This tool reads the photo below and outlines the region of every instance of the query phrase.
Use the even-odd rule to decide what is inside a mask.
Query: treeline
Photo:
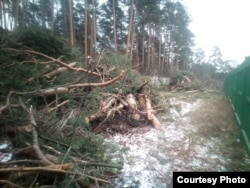
[[[104,50],[110,50],[119,53],[125,54],[130,61],[133,68],[139,71],[143,74],[150,75],[156,74],[162,76],[168,76],[170,67],[172,65],[182,70],[187,70],[191,61],[191,48],[193,44],[193,38],[194,36],[188,28],[190,20],[189,16],[184,6],[179,1],[167,0],[108,0],[100,5],[101,1],[95,0],[25,0],[7,1],[0,1],[0,25],[2,29],[12,31],[25,29],[35,25],[50,30],[54,33],[59,33],[64,36],[71,47],[79,48],[84,57],[90,56],[95,59],[96,55]]]

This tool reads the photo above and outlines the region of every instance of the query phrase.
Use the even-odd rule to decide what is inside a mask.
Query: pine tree
[[[119,51],[123,50],[123,45],[125,42],[125,32],[124,34],[125,26],[124,27],[125,16],[124,12],[121,8],[122,2],[117,1],[113,0],[108,0],[107,2],[100,7],[100,15],[101,19],[99,21],[99,30],[101,34],[100,39],[100,46],[101,48],[112,49],[116,51],[119,50]]]

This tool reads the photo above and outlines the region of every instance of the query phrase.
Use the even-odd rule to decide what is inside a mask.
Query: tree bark
[[[91,34],[90,39],[90,51],[89,55],[94,59],[95,59],[95,54],[96,38],[96,12],[95,8],[96,10],[95,0],[92,0],[92,19],[90,25]]]
[[[84,24],[84,50],[85,60],[87,63],[88,51],[88,5],[87,0],[85,0],[84,3],[85,7],[84,14],[85,19]]]
[[[132,50],[132,39],[133,31],[134,11],[134,0],[131,0],[130,11],[130,16],[129,27],[127,40],[127,44],[126,55],[127,59],[131,59],[130,54]]]
[[[51,31],[54,32],[54,14],[55,4],[55,0],[51,0],[51,24],[50,28],[51,26]]]
[[[70,45],[72,47],[74,47],[75,43],[74,34],[74,27],[73,16],[72,5],[73,7],[72,3],[73,4],[72,0],[68,0],[68,8],[69,12],[68,10],[69,27],[69,31]]]
[[[117,52],[117,40],[116,25],[116,15],[115,6],[115,2],[118,3],[118,1],[114,0],[113,1],[113,11],[112,9],[113,13],[113,33],[114,47],[115,52]]]

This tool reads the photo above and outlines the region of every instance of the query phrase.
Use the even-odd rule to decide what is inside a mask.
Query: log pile
[[[94,133],[100,133],[103,129],[113,127],[108,125],[112,122],[118,123],[115,119],[120,119],[118,120],[122,121],[117,124],[122,123],[130,124],[132,127],[135,126],[136,122],[143,122],[147,121],[151,123],[154,128],[160,129],[161,125],[160,121],[155,117],[155,111],[152,107],[150,100],[147,95],[138,93],[134,95],[130,93],[125,95],[122,94],[122,90],[120,89],[117,94],[108,94],[104,101],[101,101],[99,111],[94,114],[90,115],[86,118],[86,122],[95,124]],[[133,121],[133,124],[129,123]],[[106,123],[108,126],[105,126]],[[117,125],[112,125],[115,126]]]

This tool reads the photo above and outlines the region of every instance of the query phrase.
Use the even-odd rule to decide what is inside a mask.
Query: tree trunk
[[[132,31],[131,36],[130,49],[129,53],[130,65],[133,66],[133,49],[135,44],[134,37],[135,32],[134,29],[135,25],[134,27],[134,20],[133,18]]]
[[[41,12],[41,13],[42,27],[45,28],[46,28],[45,23],[45,4],[44,0],[40,0]]]
[[[51,31],[54,32],[54,14],[55,4],[55,0],[51,0]]]
[[[84,26],[84,36],[85,34],[84,39],[84,43],[85,45],[84,50],[85,60],[87,63],[88,49],[88,5],[87,0],[84,1],[85,5],[85,9],[84,13],[85,17]]]
[[[150,53],[151,57],[150,60],[151,64],[150,73],[151,75],[155,75],[156,74],[155,70],[157,69],[156,59],[155,55],[156,51],[155,46],[155,37],[156,39],[155,32],[155,24],[152,23],[151,26],[151,55]]]
[[[131,59],[130,55],[132,50],[132,42],[133,28],[134,12],[134,0],[131,0],[130,11],[130,17],[129,28],[127,40],[127,46],[126,55],[127,59]]]
[[[115,2],[119,3],[117,1],[113,0],[113,11],[112,9],[113,13],[113,34],[114,40],[113,38],[114,42],[114,49],[116,53],[117,51],[117,40],[116,25],[116,19],[115,6]]]
[[[152,33],[152,30],[151,23],[148,24],[148,29],[149,33],[148,36],[149,34],[148,39],[147,54],[147,67],[146,74],[149,75],[151,71],[150,72],[151,65],[151,61],[149,60],[151,60],[150,56],[151,58],[151,53],[152,45],[151,47],[152,43],[152,35],[151,37]]]
[[[144,74],[145,72],[145,65],[146,67],[145,62],[145,49],[144,45],[145,37],[145,27],[144,29],[145,26],[143,22],[142,29],[142,33],[143,31],[142,36],[142,45],[141,43],[142,47],[142,52],[141,67],[141,73]]]
[[[5,0],[2,2],[2,16],[3,14],[2,27],[6,29],[7,29],[7,22],[5,8],[5,2],[6,4]],[[3,23],[4,21],[4,25]]]
[[[18,24],[19,20],[18,22],[19,18],[19,6],[20,0],[15,1],[16,3],[13,2],[14,12],[14,28],[17,28],[18,26]]]
[[[4,6],[4,1],[0,1],[0,13],[1,17],[0,26],[4,28],[3,25],[3,21],[4,11],[3,4]]]
[[[161,27],[159,24],[159,32],[158,30],[159,33],[158,38],[159,42],[158,51],[159,49],[158,54],[158,75],[162,76],[160,75],[162,75],[162,71],[161,67],[162,61],[161,62],[162,58],[161,59],[162,55],[161,57],[162,53],[162,40],[161,31]]]
[[[94,11],[93,15],[94,21],[94,30],[93,28],[94,34],[94,38],[93,36],[94,40],[93,43],[94,41],[93,49],[94,55],[93,53],[93,58],[95,58],[96,53],[95,55],[96,51],[96,0],[94,0]]]
[[[68,40],[69,39],[68,35],[69,37],[68,22],[68,18],[67,20],[68,15],[67,12],[68,14],[67,8],[67,4],[66,0],[61,0],[62,11],[63,23],[63,32],[66,39]]]
[[[92,18],[91,25],[91,29],[92,33],[91,31],[90,51],[90,55],[93,59],[95,58],[95,54],[96,38],[96,12],[95,8],[96,10],[95,0],[92,0],[93,9],[92,10]]]
[[[73,7],[72,3],[73,4],[72,0],[68,0],[68,8],[69,6],[68,11],[69,26],[69,30],[70,46],[73,47],[74,47],[75,43],[74,36],[74,27],[73,20],[73,16],[72,5]]]

